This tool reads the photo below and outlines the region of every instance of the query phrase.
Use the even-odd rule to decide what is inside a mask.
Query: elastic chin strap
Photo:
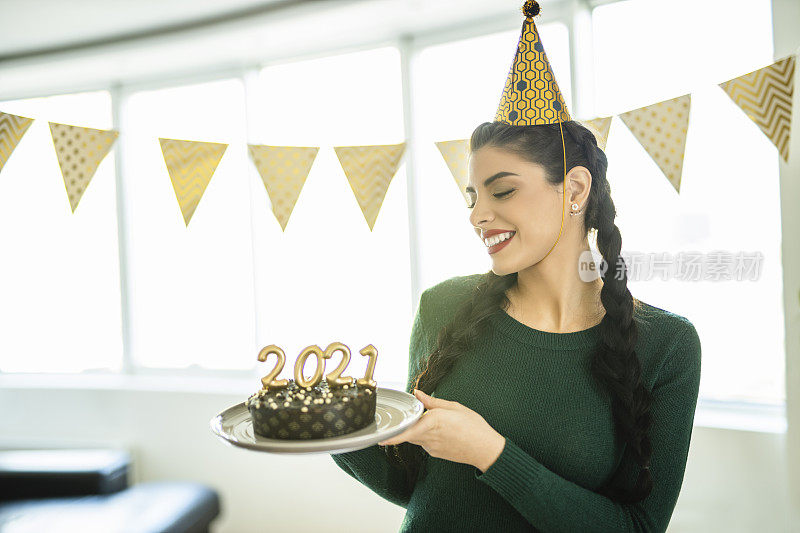
[[[549,254],[553,250],[560,239],[563,230],[564,224],[564,214],[566,210],[566,160],[564,139],[562,123],[560,121],[559,124],[562,141],[562,147],[564,155],[564,161],[563,166],[564,170],[563,187],[563,202],[562,209],[561,226],[558,237],[552,247],[542,259],[546,258]]]

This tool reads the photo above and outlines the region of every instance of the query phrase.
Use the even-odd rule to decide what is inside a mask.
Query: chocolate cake
[[[351,383],[331,388],[324,378],[315,387],[302,387],[290,378],[287,386],[268,390],[261,389],[249,397],[245,403],[251,415],[255,434],[268,438],[292,440],[318,439],[343,435],[365,427],[374,422],[376,406],[376,389],[366,386],[358,385],[354,378]]]

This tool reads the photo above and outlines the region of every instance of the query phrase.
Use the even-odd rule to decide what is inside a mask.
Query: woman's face
[[[543,166],[523,160],[516,155],[498,148],[486,146],[471,154],[469,165],[469,182],[466,190],[471,211],[469,219],[479,237],[491,230],[513,231],[514,235],[501,246],[486,248],[492,259],[492,270],[499,276],[523,270],[541,261],[553,246],[559,233],[563,208],[562,189],[547,183]]]

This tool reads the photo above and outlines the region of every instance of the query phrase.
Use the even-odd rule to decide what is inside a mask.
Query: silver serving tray
[[[336,454],[365,448],[401,433],[416,422],[424,412],[424,405],[412,395],[403,391],[377,387],[375,422],[359,430],[341,436],[317,439],[299,440],[271,439],[254,434],[250,413],[242,402],[224,410],[210,420],[211,431],[227,444],[252,450],[280,454]]]

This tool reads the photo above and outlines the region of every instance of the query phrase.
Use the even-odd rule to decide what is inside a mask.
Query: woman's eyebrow
[[[501,171],[493,175],[485,180],[483,184],[484,187],[488,187],[491,183],[500,178],[505,177],[510,175],[517,176],[519,175],[517,174],[505,171]],[[475,192],[474,188],[470,186],[465,187],[465,192]]]

